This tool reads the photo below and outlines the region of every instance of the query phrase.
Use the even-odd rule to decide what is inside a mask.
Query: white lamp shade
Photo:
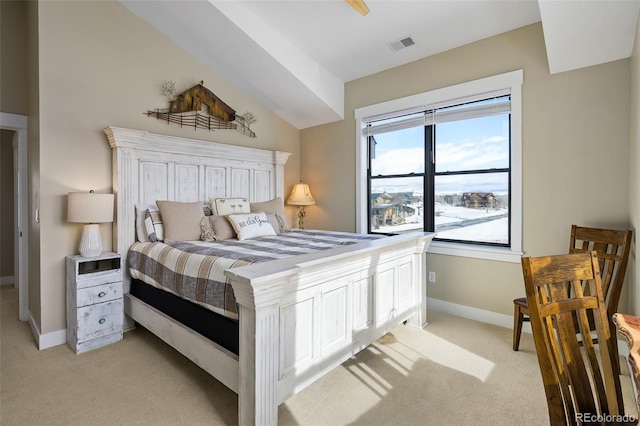
[[[308,185],[303,183],[295,184],[289,197],[286,204],[293,205],[302,206],[315,205],[315,200],[311,194]]]
[[[87,193],[74,192],[68,194],[68,212],[67,221],[78,223],[106,223],[113,222],[114,208],[114,194],[100,194],[91,192]]]

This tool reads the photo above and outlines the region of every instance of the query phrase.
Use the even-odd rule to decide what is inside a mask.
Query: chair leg
[[[617,330],[614,324],[610,322],[611,341],[611,345],[610,352],[614,355],[612,356],[614,364],[613,367],[614,372],[618,377],[621,373],[620,368],[620,358],[618,346],[617,341]]]
[[[514,305],[514,319],[513,342],[513,351],[519,351],[519,346],[521,335],[523,319],[523,314],[518,305]]]

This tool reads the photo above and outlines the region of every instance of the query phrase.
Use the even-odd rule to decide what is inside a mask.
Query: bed
[[[190,359],[229,388],[238,394],[238,420],[240,424],[277,424],[278,405],[401,323],[417,327],[426,326],[426,251],[434,234],[419,232],[381,238],[368,238],[320,250],[224,269],[222,273],[232,288],[237,309],[236,329],[227,336],[237,340],[228,344],[208,337],[187,321],[176,319],[132,291],[138,284],[125,267],[125,327],[143,326]],[[136,241],[136,205],[163,200],[185,203],[228,197],[243,197],[255,203],[284,198],[284,166],[290,154],[285,152],[226,145],[193,139],[167,136],[131,129],[109,127],[104,129],[113,153],[113,189],[116,196],[116,219],[114,227],[114,249],[123,257],[125,264]],[[301,231],[292,231],[291,236],[303,235]]]

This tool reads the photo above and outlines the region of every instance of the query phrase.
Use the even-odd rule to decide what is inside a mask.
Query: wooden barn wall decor
[[[161,92],[169,102],[169,107],[164,109],[148,110],[145,114],[150,117],[187,127],[206,129],[210,131],[217,130],[235,130],[254,139],[257,135],[250,129],[250,125],[258,120],[248,111],[243,114],[239,114],[203,85],[203,81],[178,95],[175,94],[175,81],[165,81],[160,86]]]

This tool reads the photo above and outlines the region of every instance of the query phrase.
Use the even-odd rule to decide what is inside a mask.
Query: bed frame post
[[[430,242],[430,240],[421,242],[416,251],[414,264],[416,279],[416,286],[415,290],[417,293],[414,300],[418,300],[419,304],[416,308],[416,313],[408,320],[408,325],[418,328],[424,328],[427,324],[427,304],[426,253],[427,246]]]
[[[278,392],[280,349],[280,307],[284,293],[284,285],[296,270],[295,268],[286,273],[263,279],[252,280],[251,276],[236,276],[229,269],[226,273],[230,280],[239,309],[240,332],[239,337],[239,362],[238,415],[239,425],[277,425],[278,406],[280,402]]]
[[[424,328],[427,324],[427,288],[426,255],[427,249],[431,242],[431,238],[418,240],[417,243],[416,250],[413,255],[414,259],[413,264],[415,277],[414,300],[419,301],[415,308],[415,313],[407,322],[408,325],[418,328]]]
[[[277,425],[278,403],[277,399],[278,363],[279,358],[277,305],[260,308],[252,308],[240,304],[240,317],[243,325],[240,329],[240,340],[239,369],[240,377],[238,397],[238,419],[240,425]]]
[[[275,196],[280,197],[285,201],[284,182],[284,173],[285,165],[291,153],[280,151],[274,151],[275,177]]]
[[[240,335],[239,371],[240,375],[238,386],[238,425],[278,425],[278,363],[280,359],[280,328],[279,307],[282,301],[284,276],[259,280],[254,283],[247,277],[231,276],[230,280],[239,307]]]

